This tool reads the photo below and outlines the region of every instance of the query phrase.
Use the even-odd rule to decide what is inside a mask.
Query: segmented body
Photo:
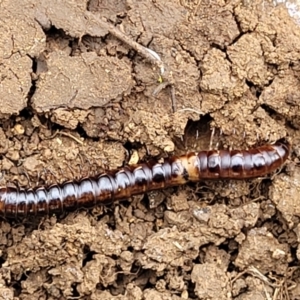
[[[0,214],[10,217],[52,213],[75,209],[81,207],[89,207],[99,204],[106,204],[118,200],[126,199],[134,195],[165,188],[184,184],[188,182],[196,182],[207,179],[246,179],[264,176],[279,168],[286,160],[290,151],[290,146],[286,141],[280,140],[273,144],[266,145],[248,150],[221,150],[201,151],[197,153],[190,153],[182,156],[166,158],[162,163],[155,161],[104,172],[96,176],[84,178],[78,181],[70,181],[60,184],[54,184],[48,187],[42,186],[31,189],[26,189],[11,187],[0,187]]]

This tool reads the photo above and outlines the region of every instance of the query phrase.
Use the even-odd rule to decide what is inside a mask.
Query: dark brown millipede
[[[0,214],[9,217],[16,217],[21,216],[62,212],[82,207],[91,207],[98,204],[106,204],[118,200],[126,199],[134,195],[187,183],[213,179],[236,179],[240,180],[264,176],[279,168],[289,156],[290,146],[286,140],[280,140],[272,144],[268,144],[248,150],[215,150],[195,152],[180,156],[175,156],[164,159],[163,162],[153,161],[132,166],[128,166],[115,170],[106,171],[97,175],[63,183],[26,189],[14,187],[0,187]]]

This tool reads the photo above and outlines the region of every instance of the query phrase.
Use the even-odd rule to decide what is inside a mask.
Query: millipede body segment
[[[248,150],[217,150],[194,152],[180,156],[175,156],[164,159],[162,163],[154,161],[107,171],[96,176],[83,178],[77,181],[69,181],[65,183],[26,189],[14,187],[0,187],[0,214],[10,217],[52,213],[73,210],[80,207],[91,207],[98,204],[106,204],[118,200],[126,199],[134,195],[165,188],[208,179],[248,179],[263,176],[279,168],[285,161],[289,155],[290,147],[286,141],[280,140],[275,143],[266,145]]]

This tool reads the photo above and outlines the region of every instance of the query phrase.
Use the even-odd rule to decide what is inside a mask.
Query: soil
[[[274,5],[273,1],[211,0],[196,1],[150,0],[68,0],[64,1],[28,0],[2,0],[0,14],[1,103],[0,112],[0,149],[1,185],[16,183],[23,187],[47,184],[85,176],[109,168],[119,168],[125,163],[209,148],[211,141],[213,147],[246,148],[287,137],[292,144],[291,156],[285,166],[272,176],[246,181],[207,181],[134,197],[123,202],[55,215],[2,220],[0,230],[0,299],[250,299],[300,299],[300,272],[298,260],[300,256],[300,149],[300,26],[289,14],[284,4]],[[162,75],[159,68],[104,28],[99,20],[112,24],[127,37],[156,52],[164,64],[165,70]],[[211,129],[216,129],[212,139]]]

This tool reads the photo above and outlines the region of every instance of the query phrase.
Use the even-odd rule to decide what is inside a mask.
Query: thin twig
[[[170,85],[171,91],[171,96],[172,108],[174,114],[176,111],[176,102],[175,89],[174,84],[172,84]]]
[[[98,23],[102,30],[105,29],[111,34],[128,45],[133,49],[135,50],[141,55],[159,67],[162,76],[162,73],[163,75],[165,69],[162,61],[158,54],[156,52],[141,45],[130,38],[113,25],[109,23],[94,15],[89,14],[88,17],[90,18],[92,17],[96,19],[95,21]]]
[[[81,140],[77,138],[72,135],[62,131],[63,132],[59,132],[59,134],[70,138],[74,140],[78,143],[82,145],[84,144],[82,140],[81,142]]]
[[[155,98],[163,89],[165,89],[169,84],[170,86],[170,83],[166,81],[161,83],[155,88],[155,89],[152,94]]]
[[[54,137],[57,137],[55,136],[60,135],[68,137],[74,140],[78,143],[82,145],[83,145],[83,142],[79,139],[68,133],[61,131],[57,130],[54,134],[49,137],[44,138],[45,140],[54,139]]]
[[[161,83],[155,88],[155,89],[152,94],[153,96],[157,96],[162,90],[169,86],[170,86],[171,101],[172,105],[172,110],[174,114],[176,111],[176,102],[175,89],[174,84],[168,81],[166,81]]]

